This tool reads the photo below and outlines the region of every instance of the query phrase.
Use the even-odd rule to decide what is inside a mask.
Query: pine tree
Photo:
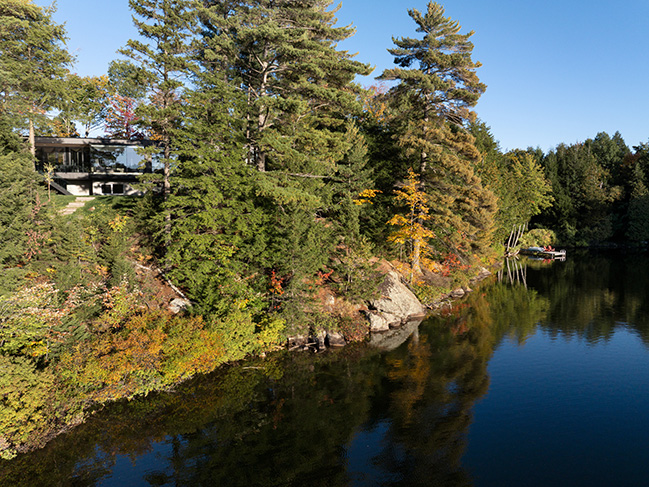
[[[259,259],[263,261],[266,248],[264,213],[258,206],[255,183],[255,170],[246,163],[244,128],[244,98],[236,83],[232,81],[231,52],[224,37],[219,35],[204,35],[197,46],[198,60],[204,68],[197,72],[193,81],[194,89],[186,92],[185,116],[182,126],[174,132],[174,147],[178,156],[176,169],[171,175],[169,197],[163,205],[163,215],[170,215],[165,261],[168,273],[197,305],[203,312],[219,315],[252,306],[265,289],[263,276],[246,279],[260,271]],[[211,23],[210,16],[215,15],[220,19],[217,9],[198,9],[205,27]],[[160,219],[159,228],[163,229],[168,225]]]
[[[72,60],[64,45],[66,39],[64,27],[56,24],[52,20],[53,9],[44,9],[35,5],[29,0],[5,0],[0,5],[0,117],[9,118],[15,127],[27,127],[29,131],[29,139],[32,155],[35,155],[35,125],[47,121],[46,112],[51,108],[56,106],[63,97],[65,86],[64,77]]]
[[[380,78],[386,80],[398,80],[399,84],[389,90],[392,101],[399,111],[397,115],[400,122],[398,141],[410,163],[420,173],[431,211],[430,227],[437,236],[433,244],[442,254],[459,253],[465,256],[482,251],[490,242],[496,203],[493,193],[484,187],[473,169],[480,162],[480,154],[474,144],[474,138],[467,131],[466,124],[474,120],[476,115],[471,110],[485,89],[474,71],[481,65],[471,60],[473,45],[469,40],[473,33],[459,34],[460,28],[458,23],[444,16],[444,10],[439,4],[430,2],[425,15],[414,8],[408,12],[417,25],[417,32],[424,34],[422,39],[405,38],[393,39],[397,47],[388,51],[395,56],[395,62],[399,67],[384,71]]]
[[[543,164],[547,178],[551,182],[554,204],[541,220],[544,225],[555,230],[560,241],[566,244],[588,245],[593,242],[603,242],[614,235],[612,205],[622,197],[622,189],[614,185],[609,173],[601,164],[591,146],[592,140],[568,146],[562,143],[544,157]]]
[[[165,199],[169,193],[171,168],[173,161],[173,132],[182,123],[182,114],[184,82],[191,69],[190,56],[192,52],[190,42],[193,34],[194,14],[192,8],[196,5],[190,0],[129,0],[129,5],[135,14],[133,21],[142,40],[129,40],[126,47],[119,52],[129,57],[134,61],[139,84],[147,90],[148,102],[137,106],[138,124],[148,132],[150,137],[159,141],[162,154],[161,161],[163,165],[162,192]],[[158,150],[154,146],[151,151]]]
[[[304,138],[308,132],[316,130],[331,138],[334,134],[325,134],[323,129],[335,130],[344,124],[344,116],[358,111],[360,107],[355,96],[359,90],[352,85],[356,74],[368,74],[371,70],[368,66],[352,59],[348,52],[336,50],[336,44],[354,34],[352,27],[335,27],[335,10],[330,11],[331,0],[308,0],[303,2],[260,0],[232,2],[232,8],[223,16],[224,8],[221,2],[212,2],[213,8],[223,15],[219,18],[212,16],[212,30],[219,35],[229,37],[231,48],[235,49],[234,68],[247,98],[246,129],[250,163],[260,171],[275,170],[299,172],[310,167],[291,167],[285,156],[291,157],[287,150],[304,150],[304,145],[315,142]],[[321,168],[314,170],[314,174],[322,174],[327,168],[326,160],[319,160]]]
[[[33,168],[33,163],[28,153],[7,151],[0,150],[0,242],[0,295],[16,286],[18,277],[23,275],[28,268],[26,266],[44,249],[48,234],[49,228],[44,206],[46,197],[40,184],[38,175]]]
[[[245,122],[242,131],[246,151],[245,162],[257,172],[250,182],[254,186],[257,208],[263,208],[268,227],[258,229],[267,246],[256,259],[269,275],[281,276],[285,287],[282,296],[286,309],[291,298],[297,303],[304,299],[312,276],[324,266],[333,249],[340,226],[335,219],[339,217],[348,225],[357,217],[345,202],[350,198],[354,179],[348,177],[349,166],[362,164],[356,158],[361,136],[349,128],[349,116],[360,113],[359,87],[354,84],[355,74],[367,74],[370,70],[368,66],[356,61],[347,52],[336,49],[336,44],[353,34],[351,27],[335,27],[335,11],[330,11],[331,0],[288,1],[250,0],[249,1],[209,2],[201,12],[203,27],[200,49],[202,70],[218,73],[222,82],[234,87],[243,97],[243,105],[232,109],[230,128],[237,131],[240,118]],[[359,140],[349,140],[351,134]]]
[[[649,191],[647,188],[645,175],[640,165],[636,163],[634,170],[634,183],[628,210],[628,223],[627,238],[635,242],[644,242],[649,241]]]

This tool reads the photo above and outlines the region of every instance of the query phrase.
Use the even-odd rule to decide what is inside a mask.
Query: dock
[[[566,256],[566,250],[548,250],[538,247],[531,247],[533,248],[521,249],[518,254],[536,257],[546,259],[561,260],[565,260]]]

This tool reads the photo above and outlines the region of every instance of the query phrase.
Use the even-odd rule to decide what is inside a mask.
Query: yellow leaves
[[[101,265],[96,263],[95,267],[95,271],[98,275],[102,277],[107,278],[109,274],[109,268],[106,266]]]
[[[366,203],[373,204],[372,200],[377,194],[382,192],[380,190],[372,189],[365,189],[359,193],[357,199],[352,200],[355,205],[362,205]]]
[[[406,181],[402,189],[395,190],[395,199],[396,201],[409,207],[411,215],[415,215],[419,219],[429,219],[429,209],[427,205],[427,196],[425,192],[419,189],[420,182],[419,180],[419,176],[410,167]]]
[[[27,355],[36,358],[47,355],[49,353],[49,349],[46,344],[42,339],[37,341],[32,341],[27,347],[28,352]]]
[[[265,350],[273,347],[279,344],[283,338],[283,332],[285,328],[285,321],[282,319],[274,319],[266,318],[260,326],[260,329],[256,336],[260,348]]]
[[[419,184],[419,179],[417,174],[411,169],[409,169],[408,177],[402,189],[395,191],[395,200],[408,208],[408,214],[395,214],[387,223],[400,228],[394,232],[388,237],[388,241],[402,245],[409,241],[423,242],[428,239],[436,237],[434,232],[422,223],[432,218],[429,214],[429,209],[426,200],[426,194],[418,188]]]
[[[426,193],[419,188],[420,184],[419,176],[410,168],[406,181],[401,189],[395,191],[395,200],[407,208],[406,213],[393,216],[387,223],[399,228],[388,237],[388,241],[400,245],[410,244],[409,258],[412,270],[411,275],[411,281],[416,274],[421,272],[421,258],[431,251],[427,241],[435,236],[434,232],[423,223],[433,218],[429,215],[428,200]]]
[[[116,233],[121,233],[124,229],[128,221],[128,216],[116,215],[114,219],[109,221],[108,224],[112,230]]]
[[[62,363],[74,368],[67,373],[76,383],[87,390],[95,390],[94,398],[98,400],[109,400],[148,392],[154,384],[160,381],[159,372],[163,358],[163,348],[168,335],[158,326],[164,322],[164,316],[155,312],[136,312],[125,320],[118,332],[104,332],[85,348],[78,348],[71,356],[65,357]],[[104,320],[110,321],[114,319],[112,311],[103,315]]]

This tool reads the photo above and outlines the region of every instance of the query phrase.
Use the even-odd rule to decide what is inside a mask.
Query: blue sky
[[[463,33],[473,30],[474,59],[483,65],[478,71],[479,78],[489,86],[476,108],[479,117],[489,126],[503,149],[539,147],[546,151],[563,142],[569,144],[582,141],[604,131],[612,135],[619,130],[629,146],[649,141],[649,0],[547,0],[543,2],[524,0],[450,0],[442,3],[449,17],[460,22]],[[117,57],[116,51],[135,35],[127,0],[58,0],[55,21],[65,23],[69,38],[68,47],[77,57],[76,71],[81,75],[97,75],[105,73],[109,62]],[[356,35],[340,45],[341,49],[359,53],[356,59],[376,66],[373,76],[359,81],[365,85],[374,83],[373,77],[392,65],[392,57],[386,50],[393,46],[392,37],[416,36],[414,23],[407,14],[408,8],[426,9],[426,0],[344,0],[337,15],[340,25],[355,24]],[[35,0],[36,4],[46,6],[51,3],[47,0]]]

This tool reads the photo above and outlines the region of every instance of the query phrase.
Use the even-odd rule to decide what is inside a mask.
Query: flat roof
[[[108,138],[88,138],[66,137],[49,137],[37,136],[35,139],[35,147],[79,147],[91,145],[133,146],[143,146],[154,145],[155,142],[147,139],[139,140],[116,139]]]

